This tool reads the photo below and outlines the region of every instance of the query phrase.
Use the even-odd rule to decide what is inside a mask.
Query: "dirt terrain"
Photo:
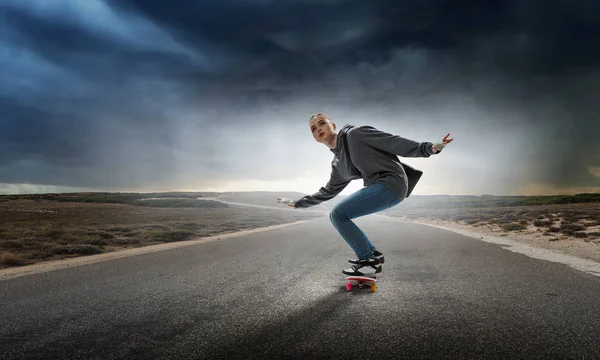
[[[149,206],[136,206],[124,204],[19,200],[0,201],[0,268],[33,264],[45,261],[105,253],[125,249],[192,239],[239,231],[265,227],[315,218],[324,215],[315,212],[281,211],[276,208],[249,208],[231,206],[202,208],[196,207],[179,207],[173,208]]]
[[[279,196],[297,198],[303,194],[295,193],[250,192],[246,193],[85,193],[0,196],[0,269],[70,258],[114,252],[120,250],[205,238],[217,235],[292,223],[324,216],[345,197],[341,196],[309,209],[291,209],[274,201]],[[382,215],[454,229],[474,231],[481,236],[502,236],[534,246],[555,250],[582,258],[600,261],[600,194],[584,194],[572,196],[546,197],[442,196],[417,196],[396,207],[383,211]],[[551,201],[567,203],[543,204]]]
[[[439,209],[415,209],[403,214],[395,214],[391,216],[407,220],[456,229],[460,229],[478,233],[482,236],[494,236],[507,237],[513,240],[529,245],[558,251],[567,254],[591,260],[600,261],[600,203],[576,203],[572,204],[562,204],[481,208]]]

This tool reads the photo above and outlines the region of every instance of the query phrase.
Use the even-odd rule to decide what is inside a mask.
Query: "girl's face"
[[[336,125],[330,122],[330,121],[325,114],[317,114],[310,122],[310,130],[313,136],[317,142],[324,143],[328,143],[332,136],[336,136],[335,132]]]

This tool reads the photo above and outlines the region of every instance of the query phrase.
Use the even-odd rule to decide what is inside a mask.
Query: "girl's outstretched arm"
[[[311,195],[305,196],[296,201],[290,201],[287,199],[278,198],[278,202],[283,202],[295,208],[305,208],[317,205],[323,202],[331,199],[338,195],[352,180],[347,180],[339,176],[335,170],[331,171],[330,179],[325,186],[320,188],[319,191]]]
[[[434,147],[434,144],[430,142],[419,142],[396,135],[381,131],[371,126],[358,126],[349,131],[347,136],[350,142],[355,141],[362,141],[375,148],[403,157],[428,157],[441,151],[441,147]],[[449,143],[453,139],[447,140],[448,134],[441,143],[436,143],[436,145]]]

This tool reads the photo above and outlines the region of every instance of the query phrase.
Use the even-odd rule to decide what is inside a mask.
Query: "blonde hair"
[[[319,112],[314,114],[310,117],[309,122],[313,120],[316,116],[323,115],[328,119],[330,123],[334,123],[333,122],[329,115],[328,115],[324,113]]]

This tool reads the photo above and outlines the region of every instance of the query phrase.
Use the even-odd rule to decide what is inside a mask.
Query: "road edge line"
[[[446,226],[433,224],[412,220],[389,217],[391,219],[397,221],[401,221],[428,226],[433,227],[463,235],[477,240],[498,245],[503,249],[524,255],[529,257],[552,262],[559,263],[566,265],[573,269],[598,277],[600,277],[600,263],[590,259],[581,258],[576,256],[548,249],[536,247],[518,242],[505,237],[498,237],[476,232],[448,227]]]

